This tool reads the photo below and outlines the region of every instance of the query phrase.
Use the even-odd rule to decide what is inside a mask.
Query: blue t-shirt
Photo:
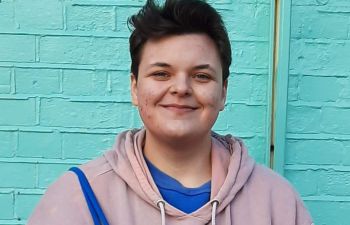
[[[146,159],[147,164],[151,174],[164,200],[176,208],[188,214],[192,213],[201,207],[208,202],[209,202],[210,198],[211,186],[211,180],[201,186],[196,188],[187,188],[183,186],[180,182],[164,173],[154,166],[150,161]]]

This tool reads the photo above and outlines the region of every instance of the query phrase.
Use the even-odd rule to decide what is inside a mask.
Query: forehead
[[[159,62],[165,62],[170,64],[175,65],[179,64],[184,66],[192,64],[209,64],[214,67],[221,67],[220,59],[217,48],[213,40],[208,36],[204,34],[184,34],[182,35],[173,35],[164,37],[157,39],[151,39],[146,42],[143,48],[141,55],[140,66],[152,64]]]

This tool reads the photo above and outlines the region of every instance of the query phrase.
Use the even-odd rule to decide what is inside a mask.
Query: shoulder
[[[298,194],[290,182],[279,174],[271,169],[263,165],[256,164],[250,178],[248,182],[256,188],[263,190],[276,197],[280,199],[294,199],[299,196]]]
[[[258,164],[256,163],[253,171],[251,177],[255,182],[261,182],[262,185],[267,185],[271,187],[272,188],[274,187],[279,188],[283,187],[284,188],[291,188],[291,185],[288,180],[276,172],[269,168],[263,165]]]
[[[110,164],[107,160],[105,156],[106,155],[113,155],[114,153],[114,151],[112,150],[108,150],[104,155],[92,160],[85,163],[79,166],[79,167],[84,173],[88,179],[89,181],[93,181],[98,178],[113,171],[113,170]]]
[[[54,182],[48,187],[45,193],[36,207],[28,222],[29,225],[42,225],[46,224],[57,225],[64,219],[72,223],[66,223],[68,224],[76,225],[83,224],[91,224],[91,218],[86,203],[77,175],[70,171],[66,171]],[[105,158],[102,156],[86,163],[80,166],[79,167],[85,174],[91,184],[108,173],[112,170]]]
[[[310,215],[303,202],[299,194],[288,180],[272,170],[262,165],[255,165],[254,169],[248,182],[249,189],[254,193],[260,195],[264,195],[265,200],[269,203],[269,207],[271,208],[271,212],[275,212],[274,215],[274,220],[277,221],[277,224],[283,224],[286,219],[290,221],[295,221],[295,224],[302,225],[308,225],[312,224],[312,220]]]
[[[104,156],[99,156],[101,157],[96,158],[78,166],[84,173],[87,178],[90,182],[92,182],[99,177],[107,173],[112,171],[112,169],[110,165],[107,161]],[[80,185],[76,175],[71,171],[66,171],[53,183],[48,187],[47,192],[50,192],[54,190],[64,189],[61,187],[66,187],[68,184],[71,192],[78,191],[80,192]]]

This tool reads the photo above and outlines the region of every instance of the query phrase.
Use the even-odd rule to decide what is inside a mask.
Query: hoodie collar
[[[190,214],[186,214],[168,204],[165,207],[165,212],[168,216],[172,216],[181,218],[186,217],[208,221],[210,222],[212,209],[211,202],[216,202],[216,212],[219,213],[228,206],[239,190],[244,186],[253,170],[255,164],[253,159],[248,156],[247,151],[241,140],[230,135],[222,136],[214,132],[212,134],[212,178],[211,201],[196,211]],[[152,177],[149,171],[142,152],[145,134],[145,129],[135,129],[120,133],[117,137],[113,151],[107,152],[105,157],[113,169],[124,182],[138,195],[146,202],[158,209],[158,203],[162,198]]]

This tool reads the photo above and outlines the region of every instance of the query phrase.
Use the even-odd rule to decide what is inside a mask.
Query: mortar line
[[[106,88],[107,92],[111,94],[112,92],[112,91],[111,76],[109,71],[106,70],[107,77]]]
[[[64,71],[63,69],[58,70],[60,71],[59,74],[59,93],[62,94],[63,94],[63,85]]]
[[[15,140],[14,153],[14,157],[16,157],[18,153],[19,141],[19,130],[17,130],[14,135],[15,135]]]
[[[118,28],[117,25],[118,20],[117,19],[118,12],[117,11],[117,7],[115,6],[113,7],[114,13],[114,26],[113,31],[117,31]]]
[[[36,110],[35,114],[36,118],[36,125],[40,125],[40,108],[41,104],[40,97],[35,97],[36,105]]]
[[[11,79],[10,83],[11,81],[10,86],[10,94],[15,94],[16,90],[15,77],[15,68],[14,65],[11,69]]]
[[[40,52],[40,38],[39,36],[35,36],[35,62],[40,62],[40,54],[39,56]]]
[[[66,31],[67,29],[67,24],[66,9],[66,5],[65,1],[62,1],[62,10],[63,8],[62,12],[63,26],[63,30]]]

